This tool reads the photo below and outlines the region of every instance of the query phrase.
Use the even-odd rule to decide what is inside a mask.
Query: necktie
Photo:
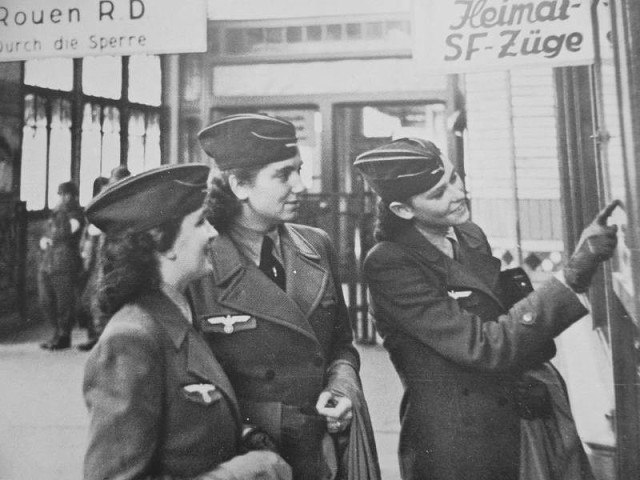
[[[451,245],[452,251],[452,257],[454,260],[458,260],[459,254],[459,247],[458,243],[454,238],[448,237],[447,238]]]
[[[282,290],[286,290],[286,281],[284,268],[276,258],[273,253],[274,241],[268,236],[264,236],[261,251],[259,269],[269,278],[277,284]]]

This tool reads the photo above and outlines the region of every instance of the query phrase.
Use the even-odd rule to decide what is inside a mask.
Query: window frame
[[[162,132],[162,126],[166,121],[166,108],[162,103],[157,106],[128,101],[129,73],[129,56],[121,56],[122,67],[121,72],[122,78],[120,98],[116,99],[85,94],[82,88],[82,80],[83,58],[73,59],[73,88],[69,91],[65,91],[22,83],[22,95],[23,99],[31,94],[46,100],[48,106],[56,99],[68,100],[71,104],[71,170],[69,178],[80,186],[80,176],[82,145],[82,127],[84,106],[88,103],[100,106],[103,117],[105,107],[116,107],[120,113],[120,165],[128,166],[129,140],[129,132],[128,123],[131,112],[142,112],[145,117],[145,123],[152,114],[158,116]],[[51,107],[47,106],[47,178],[45,186],[45,206],[41,209],[27,209],[30,218],[45,217],[53,206],[48,204],[48,193],[51,188],[48,177],[50,150]],[[160,81],[164,83],[165,59],[164,55],[158,55],[160,63]],[[162,133],[160,139],[160,164],[166,163]],[[22,199],[21,185],[19,185],[19,194]],[[22,162],[20,162],[20,175],[22,175]],[[165,86],[161,85],[161,93]],[[95,179],[85,180],[91,182]]]

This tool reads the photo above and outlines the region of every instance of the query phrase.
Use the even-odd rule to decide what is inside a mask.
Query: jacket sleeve
[[[259,450],[254,450],[242,455],[237,456],[219,465],[214,469],[191,480],[292,480],[292,474],[290,466],[277,454],[271,451]],[[178,480],[176,479],[166,479],[169,480]]]
[[[161,351],[143,332],[121,329],[103,337],[91,354],[86,365],[83,389],[90,416],[90,424],[88,448],[85,458],[85,480],[102,480],[106,478],[111,480],[144,479],[149,478],[151,464],[157,452],[157,441],[161,424],[162,393],[164,382],[162,371],[163,360]]]
[[[446,288],[435,273],[392,244],[387,244],[388,248],[376,248],[365,261],[365,277],[370,288],[372,312],[381,329],[399,332],[430,348],[451,361],[461,365],[487,371],[515,371],[526,365],[546,343],[588,312],[573,292],[556,279],[551,279],[534,292],[515,304],[507,313],[496,317],[494,321],[484,321],[478,316],[460,307],[459,303],[448,295]]]

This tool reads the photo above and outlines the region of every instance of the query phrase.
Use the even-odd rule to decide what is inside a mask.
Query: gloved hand
[[[564,269],[564,276],[567,283],[576,293],[582,293],[587,290],[600,263],[611,258],[617,243],[617,225],[608,226],[607,221],[614,209],[621,204],[620,200],[615,200],[605,207],[596,217],[593,222],[584,229],[575,250]]]

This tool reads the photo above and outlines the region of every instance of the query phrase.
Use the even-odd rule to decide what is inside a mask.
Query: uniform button
[[[508,402],[507,398],[503,397],[499,397],[497,401],[497,404],[501,407],[507,406]]]
[[[533,323],[533,314],[530,312],[526,312],[528,313],[523,314],[522,318],[522,322],[525,324],[529,324]]]
[[[270,369],[268,369],[265,373],[264,377],[267,381],[271,381],[274,380],[276,375],[274,370]]]
[[[316,355],[314,358],[313,362],[315,366],[320,367],[324,365],[324,361],[322,357],[320,355]]]
[[[466,388],[462,390],[463,397],[464,396],[469,396],[470,393],[468,389],[467,390]]]

